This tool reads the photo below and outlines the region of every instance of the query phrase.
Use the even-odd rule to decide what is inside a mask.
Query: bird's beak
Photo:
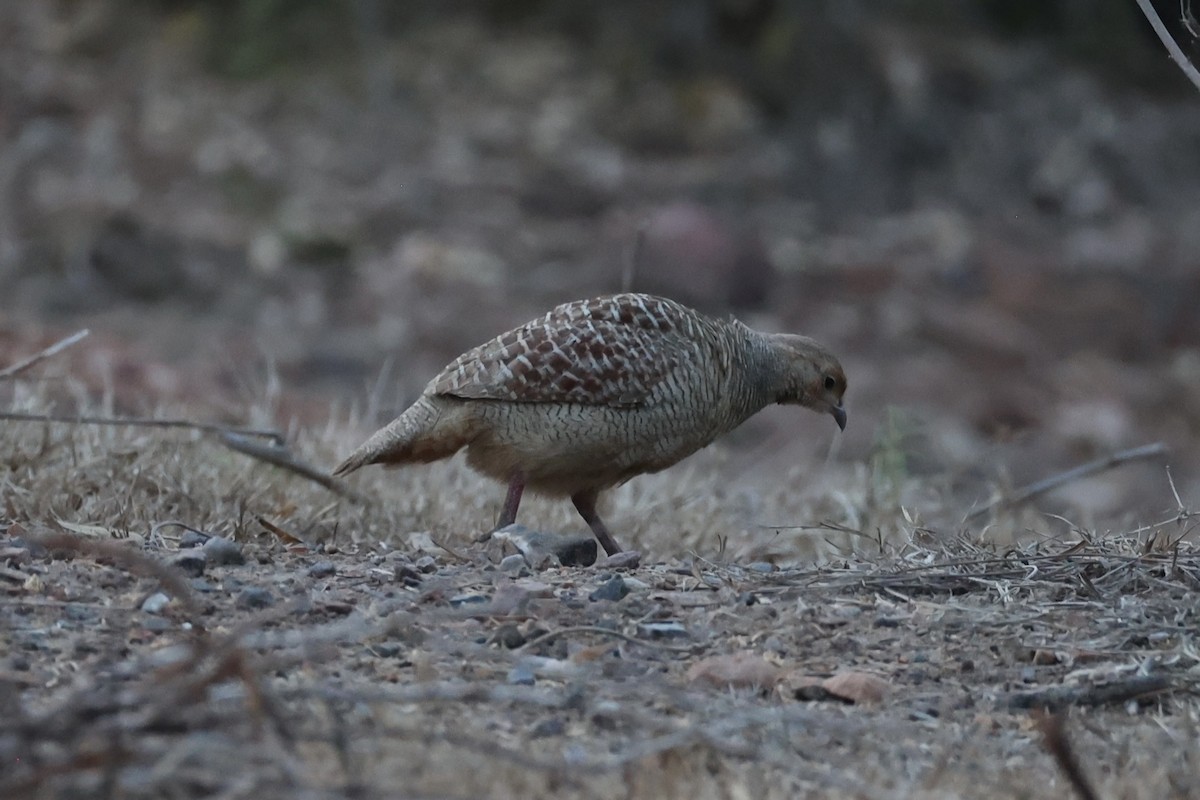
[[[840,430],[844,431],[847,423],[847,415],[843,405],[833,406],[830,412],[838,425]]]

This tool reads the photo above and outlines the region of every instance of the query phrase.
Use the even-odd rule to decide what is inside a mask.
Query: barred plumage
[[[716,320],[663,297],[628,293],[562,304],[543,316],[462,354],[429,383],[417,402],[366,442],[333,471],[339,476],[371,463],[397,464],[436,461],[466,447],[469,466],[510,484],[500,526],[514,522],[523,489],[570,496],[608,554],[620,551],[594,510],[598,493],[635,475],[662,470],[713,441],[771,403],[795,403],[830,414],[844,427],[843,395],[847,384],[840,364],[825,348],[805,336],[757,333],[736,320]]]

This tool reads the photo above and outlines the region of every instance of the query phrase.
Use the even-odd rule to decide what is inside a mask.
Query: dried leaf
[[[309,545],[303,540],[267,519],[261,515],[257,515],[256,519],[262,527],[282,541],[289,549],[297,548],[311,549]]]
[[[103,526],[68,522],[60,519],[56,518],[56,522],[63,530],[83,536],[91,538],[103,538],[107,539],[116,538],[113,533],[109,528]]]
[[[737,653],[710,657],[697,662],[688,670],[687,677],[690,682],[704,683],[717,688],[773,688],[780,676],[779,670],[756,653],[746,651]]]

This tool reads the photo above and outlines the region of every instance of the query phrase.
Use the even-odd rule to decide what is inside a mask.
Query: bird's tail
[[[400,416],[373,435],[332,471],[332,476],[342,476],[369,464],[398,464],[430,462],[451,456],[471,441],[475,435],[466,408],[461,404],[449,404],[445,399],[423,396]]]

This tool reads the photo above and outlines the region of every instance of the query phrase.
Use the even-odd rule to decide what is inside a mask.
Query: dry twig
[[[323,471],[297,459],[284,445],[281,438],[269,444],[265,444],[252,440],[242,431],[227,429],[218,432],[219,439],[223,444],[231,449],[291,472],[358,503],[367,503],[366,498],[350,489]]]
[[[57,354],[72,346],[88,336],[90,332],[88,329],[81,329],[75,333],[53,344],[39,352],[27,358],[0,371],[0,380],[12,379],[40,362]]]
[[[1172,687],[1171,682],[1164,676],[1153,675],[1132,677],[1099,684],[1090,684],[1079,686],[1054,686],[1039,690],[1011,694],[1004,703],[1009,709],[1044,709],[1053,713],[1070,706],[1098,706],[1123,703],[1130,700],[1138,700],[1169,691]]]
[[[1036,719],[1043,738],[1043,745],[1052,756],[1058,766],[1082,800],[1098,800],[1099,796],[1090,785],[1079,763],[1077,756],[1066,735],[1063,714],[1039,714]]]
[[[999,498],[972,512],[965,518],[967,522],[974,521],[999,507],[1010,507],[1024,503],[1071,482],[1083,479],[1133,461],[1148,459],[1168,454],[1169,450],[1165,444],[1159,442],[1125,450],[1082,464],[1071,469],[1027,485],[1006,498]]]
[[[174,428],[198,430],[206,433],[231,434],[242,436],[265,438],[280,444],[284,442],[284,435],[277,431],[260,429],[232,427],[215,423],[208,423],[177,419],[133,418],[116,418],[86,415],[73,415],[39,414],[19,412],[0,412],[0,420],[51,423],[163,428]]]
[[[1197,89],[1200,89],[1200,72],[1190,62],[1177,43],[1166,28],[1149,0],[1136,0],[1137,4],[1168,51],[1171,57]]]

